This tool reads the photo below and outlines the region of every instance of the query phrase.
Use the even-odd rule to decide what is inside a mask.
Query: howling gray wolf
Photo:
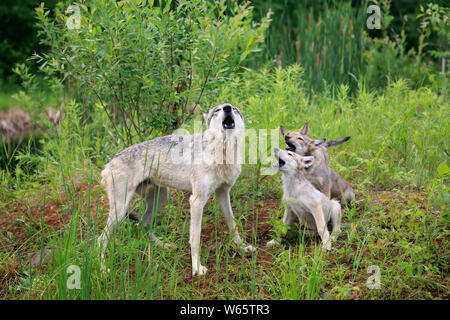
[[[241,171],[241,165],[240,146],[243,141],[245,134],[244,120],[241,111],[234,105],[226,103],[216,105],[205,114],[206,130],[202,133],[198,133],[191,135],[173,135],[161,137],[131,146],[114,156],[101,173],[102,183],[106,190],[109,199],[110,207],[109,217],[103,232],[98,239],[99,246],[101,251],[102,266],[104,270],[104,253],[108,239],[116,225],[120,223],[126,215],[127,208],[135,192],[143,193],[146,200],[146,211],[141,222],[144,226],[151,223],[152,218],[167,200],[168,187],[191,192],[190,203],[190,240],[193,275],[205,275],[208,269],[200,263],[200,239],[203,208],[211,194],[215,192],[229,230],[233,235],[233,242],[246,252],[255,250],[251,245],[245,247],[236,229],[230,201],[230,191]],[[151,238],[159,244],[163,243],[151,232]]]
[[[314,140],[309,137],[309,126],[307,122],[303,128],[298,131],[289,131],[283,127],[280,127],[280,132],[284,137],[287,145],[286,150],[294,152],[302,156],[314,156],[315,159],[314,164],[308,171],[306,176],[315,187],[330,198],[337,199],[343,204],[349,203],[355,199],[353,190],[348,182],[343,179],[340,175],[328,166],[329,158],[328,148],[339,145],[349,140],[351,137],[346,137],[336,140],[326,142],[325,139]]]
[[[331,241],[334,237],[330,237],[327,224],[330,220],[332,224],[332,235],[336,232],[340,232],[341,216],[341,205],[335,200],[331,200],[324,194],[315,188],[305,176],[305,172],[314,164],[315,158],[312,156],[300,156],[293,152],[274,148],[274,155],[278,162],[275,166],[282,173],[283,191],[283,200],[285,207],[283,222],[288,225],[292,224],[294,217],[297,216],[300,225],[306,228],[306,231],[318,233],[322,240],[322,249],[331,250]],[[272,240],[267,243],[268,247],[279,242],[276,240]]]

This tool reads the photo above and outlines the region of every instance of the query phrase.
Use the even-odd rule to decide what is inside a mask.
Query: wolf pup
[[[341,216],[341,205],[335,200],[331,200],[324,194],[316,189],[305,176],[305,174],[315,162],[314,156],[300,156],[296,153],[275,148],[274,155],[278,162],[276,166],[282,174],[283,190],[283,202],[286,203],[283,222],[288,225],[293,222],[294,215],[298,217],[300,224],[310,231],[317,232],[322,240],[322,248],[331,250],[331,238],[326,224],[331,220],[332,228],[332,233],[340,232]],[[267,245],[269,246],[279,242],[275,240],[271,240]]]
[[[114,228],[122,221],[126,214],[128,206],[135,192],[142,192],[146,200],[146,211],[140,223],[145,226],[149,224],[152,218],[167,200],[169,187],[191,192],[190,203],[190,240],[193,275],[204,275],[208,269],[200,264],[200,239],[203,208],[211,194],[215,192],[229,230],[233,235],[233,241],[246,252],[254,250],[251,245],[244,247],[236,228],[232,211],[229,192],[241,172],[240,145],[243,139],[245,130],[243,117],[241,111],[234,105],[227,103],[217,105],[204,114],[207,129],[202,133],[191,135],[174,135],[161,137],[131,146],[114,156],[101,173],[101,181],[107,192],[110,206],[109,216],[103,232],[98,239],[104,269],[104,253],[109,238]],[[151,238],[159,243],[163,242],[151,233]]]
[[[320,139],[314,140],[309,137],[309,126],[307,122],[303,128],[298,131],[287,131],[285,127],[280,127],[280,132],[284,137],[287,145],[286,150],[291,151],[303,156],[315,156],[314,167],[308,172],[307,177],[316,188],[325,194],[330,198],[339,199],[343,203],[349,203],[355,199],[353,190],[348,182],[343,179],[340,175],[328,166],[329,158],[328,148],[339,145],[349,140],[349,136],[337,140],[327,141]]]

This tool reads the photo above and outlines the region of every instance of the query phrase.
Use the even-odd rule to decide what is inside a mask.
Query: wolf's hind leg
[[[324,214],[322,206],[318,204],[312,207],[312,212],[316,225],[317,231],[322,240],[322,248],[324,249],[331,250],[331,241],[329,232],[327,228]]]
[[[160,209],[166,204],[168,197],[168,188],[164,187],[153,186],[149,186],[146,193],[143,195],[146,200],[146,210],[144,215],[141,221],[142,226],[146,226],[152,223],[154,218],[157,214]]]
[[[341,224],[342,214],[341,205],[336,201],[332,201],[331,212],[332,232],[332,240],[336,240],[336,233],[339,233],[341,230]]]
[[[141,221],[141,226],[144,227],[150,225],[150,231],[153,227],[153,221],[161,208],[166,204],[168,197],[168,187],[160,187],[151,185],[146,188],[146,192],[142,195],[146,198],[146,210],[143,217]],[[175,245],[168,243],[166,243],[158,238],[151,230],[149,233],[149,235],[152,241],[154,241],[158,248],[162,248],[171,249],[175,248]]]
[[[101,261],[101,267],[105,272],[105,261],[104,254],[107,246],[108,240],[114,230],[120,223],[126,215],[128,205],[134,194],[137,186],[132,185],[128,185],[128,179],[125,177],[118,176],[114,182],[114,177],[108,177],[105,186],[108,195],[110,210],[106,224],[102,233],[97,240],[100,249]]]

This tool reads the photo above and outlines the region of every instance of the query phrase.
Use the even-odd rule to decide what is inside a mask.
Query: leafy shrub
[[[42,4],[37,10],[42,42],[51,48],[48,53],[34,56],[46,72],[59,74],[65,83],[67,92],[78,92],[76,97],[85,107],[99,103],[107,114],[118,139],[130,144],[136,136],[141,139],[176,128],[205,106],[209,106],[214,103],[217,89],[226,83],[242,66],[248,55],[257,50],[264,37],[264,33],[269,23],[269,14],[258,24],[252,23],[252,8],[245,5],[232,7],[232,14],[224,15],[226,9],[225,0],[214,3],[202,0],[188,1],[161,1],[160,6],[154,5],[152,1],[140,0],[118,2],[105,0],[96,0],[70,8],[68,17],[65,13],[66,8],[61,3],[57,6],[54,19],[50,17]],[[68,19],[75,27],[70,29],[65,26]],[[79,20],[75,15],[78,11],[79,7]]]

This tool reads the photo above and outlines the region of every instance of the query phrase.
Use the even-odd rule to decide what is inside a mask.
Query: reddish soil
[[[28,236],[28,230],[34,229],[39,231],[43,226],[54,230],[62,228],[70,222],[73,205],[73,201],[77,201],[77,208],[83,208],[83,214],[87,206],[87,201],[90,201],[89,208],[93,219],[95,219],[97,203],[99,208],[103,208],[99,212],[107,211],[109,207],[106,197],[99,189],[99,185],[92,185],[89,189],[89,183],[82,183],[74,187],[73,194],[68,201],[65,191],[61,193],[58,200],[48,199],[42,201],[42,205],[38,205],[30,207],[20,202],[16,202],[4,210],[0,216],[0,230],[6,237],[11,237],[10,233],[16,237],[19,245],[23,243]],[[90,188],[90,200],[86,199]],[[82,203],[78,203],[81,199]]]

